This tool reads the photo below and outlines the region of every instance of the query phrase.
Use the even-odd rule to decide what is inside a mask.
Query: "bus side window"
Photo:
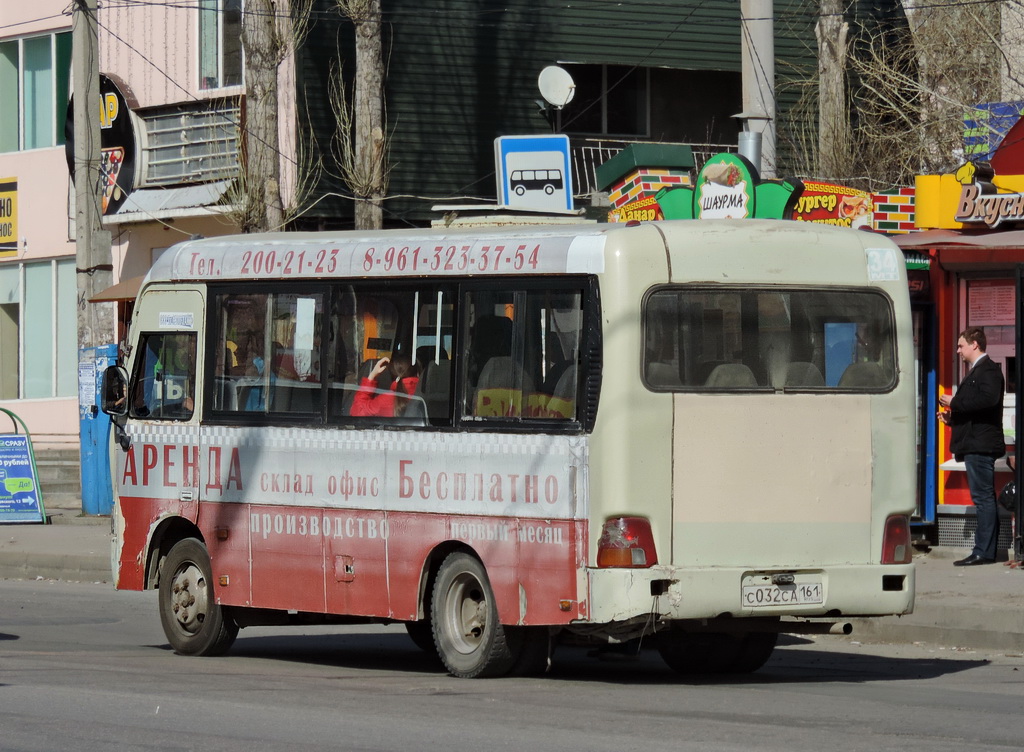
[[[131,417],[144,419],[189,420],[194,412],[196,353],[196,333],[149,333],[142,336],[139,355],[131,389],[129,412]]]
[[[217,413],[288,413],[310,417],[320,415],[322,402],[321,372],[323,293],[290,293],[244,294],[228,293],[217,296],[215,309],[218,313],[213,358],[213,411]]]
[[[463,396],[464,413],[469,420],[534,420],[575,421],[577,417],[577,398],[582,322],[582,291],[536,290],[470,292],[467,297],[468,339],[464,351],[466,355],[466,390]]]

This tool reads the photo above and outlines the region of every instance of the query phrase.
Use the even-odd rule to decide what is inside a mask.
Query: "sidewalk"
[[[102,516],[84,516],[80,509],[45,508],[50,524],[0,524],[0,579],[57,579],[94,582],[111,582],[111,537],[110,518]]]
[[[872,619],[853,619],[854,629],[852,639],[868,642],[927,642],[953,647],[1014,651],[1024,651],[1024,569],[1011,568],[1003,563],[965,568],[954,567],[952,562],[970,552],[964,549],[934,548],[929,552],[915,554],[917,584],[915,612],[909,616]],[[52,525],[0,524],[0,579],[59,579],[90,582],[110,582],[110,520],[106,517],[84,517],[76,509],[46,509]]]
[[[961,568],[952,566],[954,561],[969,554],[971,549],[937,547],[924,554],[915,554],[916,574],[915,612],[909,616],[854,620],[853,638],[866,642],[926,642],[949,646],[1015,651],[1024,651],[1024,569],[1012,568],[1002,561],[995,564]]]

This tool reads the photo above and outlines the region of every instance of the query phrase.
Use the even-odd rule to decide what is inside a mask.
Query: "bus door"
[[[202,373],[203,359],[200,331],[204,321],[203,295],[193,290],[146,290],[134,326],[137,336],[133,343],[128,395],[128,431],[132,441],[126,452],[118,451],[119,508],[127,530],[139,534],[139,539],[125,542],[126,551],[145,550],[148,541],[142,539],[155,529],[160,519],[179,516],[195,521],[198,513],[198,495],[203,482],[200,470],[200,397],[196,382],[197,375]],[[142,577],[145,561],[123,562],[126,578]]]
[[[334,378],[329,368],[321,369],[323,293],[293,289],[280,292],[211,288],[208,353],[209,423],[202,428],[204,478],[200,527],[204,531],[222,604],[324,612],[324,537],[326,516],[312,493],[311,473],[305,459],[311,432],[318,432],[324,405],[324,378]]]

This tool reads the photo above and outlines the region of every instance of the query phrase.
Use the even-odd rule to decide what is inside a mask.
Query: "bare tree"
[[[384,128],[384,98],[383,91],[385,74],[381,30],[381,0],[336,0],[338,11],[354,25],[356,50],[354,94],[351,105],[345,95],[339,69],[332,72],[332,106],[337,120],[336,155],[343,179],[355,196],[355,228],[360,229],[380,229],[383,225],[383,202],[387,188],[387,144]]]
[[[848,174],[850,167],[850,150],[851,132],[847,99],[846,73],[849,25],[843,18],[843,0],[820,0],[820,16],[815,28],[818,50],[818,97],[819,105],[818,174],[824,177]]]
[[[905,19],[856,18],[844,33],[841,14],[850,7],[849,1],[820,0],[821,17],[817,27],[820,65],[816,81],[792,82],[801,89],[801,100],[793,112],[806,122],[818,122],[816,138],[794,126],[788,135],[797,169],[807,176],[827,177],[863,189],[880,190],[913,184],[915,175],[948,171],[964,160],[964,120],[979,104],[1000,100],[1000,69],[1012,79],[1018,66],[999,30],[1001,3],[980,3],[975,0],[903,0]],[[1018,6],[1022,0],[1004,0]]]
[[[301,202],[302,186],[310,181],[307,174],[298,174],[293,181],[291,200],[287,209],[282,196],[282,156],[287,150],[281,148],[279,115],[281,111],[280,68],[305,38],[312,0],[245,0],[242,37],[245,59],[246,102],[245,129],[243,136],[244,167],[232,197],[238,207],[236,219],[243,232],[269,231],[282,228]],[[299,173],[309,173],[309,165],[299,163],[296,168]]]

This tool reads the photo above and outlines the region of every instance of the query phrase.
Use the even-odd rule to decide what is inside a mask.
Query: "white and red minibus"
[[[223,654],[244,626],[296,623],[404,623],[417,646],[436,651],[452,675],[470,677],[542,671],[560,640],[653,645],[678,672],[751,672],[768,660],[779,633],[827,630],[851,617],[908,613],[913,608],[914,578],[908,520],[914,501],[915,411],[911,322],[904,259],[891,241],[877,235],[805,223],[719,220],[521,228],[250,235],[191,240],[170,249],[155,263],[140,290],[122,363],[105,373],[103,406],[116,422],[113,572],[118,589],[157,589],[161,620],[171,646],[180,654]]]

